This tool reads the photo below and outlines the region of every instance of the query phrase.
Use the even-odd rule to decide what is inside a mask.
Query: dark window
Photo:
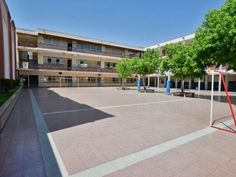
[[[56,63],[59,64],[60,64],[60,59],[56,59]]]
[[[48,62],[50,65],[52,61],[51,58],[48,58]]]
[[[117,78],[112,78],[113,83],[118,83],[119,81],[119,79]]]

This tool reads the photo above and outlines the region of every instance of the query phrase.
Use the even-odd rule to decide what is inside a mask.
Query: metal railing
[[[94,67],[84,67],[76,66],[68,67],[64,65],[56,64],[29,64],[29,69],[39,69],[56,70],[73,71],[77,71],[94,72],[104,72],[115,73],[115,72],[114,68],[101,68],[100,66]]]
[[[139,57],[140,55],[139,53],[133,54],[125,55],[125,52],[118,52],[120,53],[116,52],[117,53],[113,52],[107,52],[91,50],[81,49],[78,47],[71,47],[54,44],[40,43],[38,43],[38,47],[53,49],[60,50],[76,52],[92,54],[94,54],[108,56],[118,57],[122,58],[127,57]]]

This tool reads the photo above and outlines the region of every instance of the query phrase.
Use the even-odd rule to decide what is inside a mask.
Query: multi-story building
[[[16,75],[15,72],[16,66],[15,68],[16,62],[16,43],[15,26],[14,22],[11,18],[9,10],[5,1],[6,0],[1,0],[0,3],[0,79],[15,79]]]
[[[185,88],[195,89],[195,88],[200,86],[200,89],[204,90],[208,90],[211,89],[211,73],[208,66],[207,68],[206,66],[206,71],[207,75],[203,78],[201,80],[195,79],[189,79],[185,81]],[[185,44],[192,43],[193,40],[195,36],[195,34],[191,34],[186,36],[181,37],[171,40],[158,44],[151,46],[145,49],[155,49],[159,51],[161,56],[166,56],[166,52],[163,47],[168,44],[175,44],[180,43]],[[232,91],[236,91],[236,75],[231,72],[227,72],[226,70],[226,66],[222,66],[217,70],[221,70],[224,74],[225,80],[229,90]],[[218,75],[214,77],[214,89],[219,91],[223,88],[220,77]],[[179,88],[181,87],[181,82],[177,80],[171,80],[171,85],[174,89],[174,87]],[[159,76],[161,86],[165,86],[167,78],[167,76],[163,75]],[[150,75],[150,80],[151,86],[153,85],[157,85],[155,81],[157,77],[156,75]]]
[[[121,83],[114,69],[115,66],[118,61],[126,57],[140,57],[140,55],[144,50],[143,48],[135,47],[99,40],[91,39],[42,29],[38,29],[37,31],[32,31],[24,29],[17,29],[18,45],[18,56],[17,67],[18,74],[26,79],[28,86],[50,87],[69,86],[119,86]],[[136,76],[126,79],[127,85],[132,85],[136,84]]]

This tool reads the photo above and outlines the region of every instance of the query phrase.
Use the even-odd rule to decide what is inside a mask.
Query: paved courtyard
[[[24,90],[23,96],[27,96],[25,103],[32,111],[26,117],[34,117],[35,121],[34,129],[37,129],[38,138],[36,138],[42,152],[40,156],[41,161],[42,173],[46,176],[57,172],[49,173],[47,168],[50,166],[49,170],[57,169],[54,164],[55,159],[63,176],[84,177],[97,177],[101,176],[118,177],[138,177],[193,176],[199,177],[206,176],[223,177],[221,176],[234,177],[236,172],[234,168],[236,164],[236,135],[222,131],[217,130],[209,127],[210,105],[209,92],[202,91],[200,98],[188,98],[168,96],[161,92],[157,93],[139,93],[134,89],[123,91],[116,88],[38,88],[40,89]],[[219,96],[214,99],[222,102],[214,102],[214,120],[231,115],[228,106],[223,95]],[[232,125],[232,120],[225,121],[228,125]],[[235,94],[231,94],[233,99]],[[49,162],[49,166],[44,164]],[[54,155],[55,157],[47,158]]]
[[[33,92],[50,133],[48,134],[61,170],[64,175],[85,176],[135,176],[215,176],[220,175],[235,176],[229,164],[236,164],[236,154],[234,150],[236,147],[235,135],[219,131],[212,132],[209,127],[210,99],[196,99],[168,96],[163,94],[143,93],[138,93],[134,90],[122,91],[115,88],[52,88],[50,89],[35,89]],[[217,119],[229,115],[228,107],[226,103],[214,103],[214,118]],[[196,131],[200,131],[201,136],[178,145],[178,140],[172,148],[168,149],[168,142],[190,134],[194,136]],[[167,142],[166,146],[161,147],[163,152],[160,152],[159,145]],[[210,132],[206,134],[202,134],[201,130]],[[152,153],[148,155],[144,153]]]

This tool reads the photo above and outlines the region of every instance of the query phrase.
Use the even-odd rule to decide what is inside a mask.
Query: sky
[[[205,14],[212,9],[219,8],[224,2],[224,0],[6,0],[12,17],[16,24],[17,28],[24,28],[34,30],[41,28],[91,38],[104,40],[124,44],[140,47],[146,47],[179,37],[193,33],[201,24],[204,19]]]

